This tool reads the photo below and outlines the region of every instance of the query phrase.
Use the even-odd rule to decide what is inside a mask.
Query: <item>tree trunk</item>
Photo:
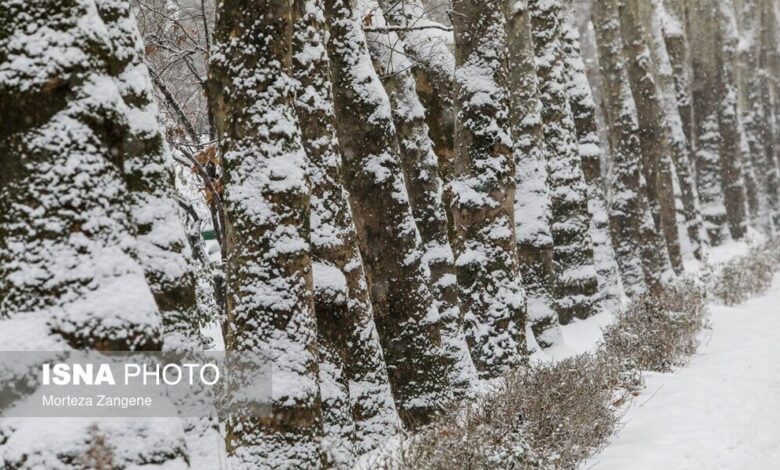
[[[524,360],[526,311],[525,297],[517,264],[514,206],[515,187],[512,143],[509,133],[509,96],[506,87],[506,35],[502,6],[497,0],[486,3],[473,0],[456,0],[452,8],[459,13],[453,18],[456,44],[456,102],[455,161],[452,181],[447,188],[448,200],[452,213],[458,280],[473,360],[482,378],[493,378],[502,375]]]
[[[765,187],[773,225],[775,229],[780,225],[780,173],[778,169],[777,154],[780,150],[780,129],[778,123],[777,107],[772,105],[778,103],[777,87],[772,85],[776,83],[776,75],[773,79],[773,66],[778,63],[777,35],[776,22],[772,20],[772,2],[768,0],[759,0],[760,20],[759,24],[760,30],[759,60],[759,73],[753,75],[759,77],[760,99],[763,109],[763,118],[767,125],[767,134],[764,141],[763,151],[759,159],[762,163],[758,166],[765,177]]]
[[[516,191],[514,208],[519,268],[527,292],[527,314],[531,329],[539,346],[545,348],[558,344],[562,339],[558,318],[554,308],[553,290],[554,285],[553,241],[550,229],[550,199],[544,150],[544,139],[535,62],[535,56],[528,4],[511,0],[507,0],[504,5],[507,18],[506,28],[509,59],[510,120],[514,149]]]
[[[438,29],[423,29],[419,27],[432,24],[427,11],[420,0],[379,0],[389,23],[398,26],[412,26],[412,29],[397,32],[405,44],[404,52],[411,62],[418,97],[426,110],[426,122],[429,128],[429,136],[432,141],[434,150],[438,158],[440,175],[446,184],[451,180],[455,155],[455,126],[456,116],[454,103],[455,97],[455,59],[443,37],[435,35]]]
[[[293,40],[293,78],[299,81],[296,109],[309,164],[309,173],[312,185],[311,216],[313,277],[315,289],[314,303],[317,317],[324,432],[331,445],[346,450],[346,455],[360,455],[376,448],[397,431],[398,418],[389,384],[387,371],[375,324],[353,218],[342,179],[342,157],[336,134],[329,64],[323,40],[325,29],[322,0],[295,0],[296,16]],[[345,466],[350,462],[332,462]],[[332,452],[336,456],[345,454]]]
[[[573,120],[566,94],[563,55],[560,41],[562,6],[560,0],[545,1],[531,0],[529,4],[534,39],[544,135],[549,187],[551,192],[552,222],[552,234],[554,242],[555,288],[556,311],[562,324],[568,324],[573,317],[586,318],[598,311],[598,283],[593,257],[593,246],[589,231],[590,223],[587,202],[587,189],[582,170]]]
[[[721,178],[721,142],[719,116],[720,108],[719,92],[720,88],[718,25],[718,0],[699,0],[690,4],[690,34],[693,80],[693,107],[696,141],[696,165],[697,181],[705,226],[711,245],[716,246],[720,245],[730,237],[726,229],[727,217],[724,194]]]
[[[587,185],[588,207],[590,215],[590,231],[593,242],[594,257],[603,309],[614,311],[619,308],[623,294],[617,263],[610,233],[607,205],[602,183],[601,172],[602,153],[598,133],[595,104],[585,70],[585,66],[580,46],[579,32],[576,27],[573,8],[569,8],[562,24],[562,42],[566,68],[567,94],[579,143],[579,150],[584,178]]]
[[[676,220],[675,196],[673,189],[673,175],[672,152],[670,130],[654,75],[655,65],[648,47],[649,35],[641,22],[639,0],[625,0],[620,6],[621,31],[632,93],[636,107],[642,155],[641,165],[644,177],[647,183],[648,199],[656,226],[663,235],[673,269],[678,274],[682,272],[682,259]]]
[[[665,9],[661,0],[653,0],[641,3],[649,38],[648,44],[655,67],[655,78],[658,83],[662,104],[669,130],[672,158],[682,206],[682,213],[685,223],[684,233],[688,238],[695,258],[701,260],[703,252],[707,245],[706,236],[703,232],[703,224],[698,192],[695,181],[690,138],[690,120],[691,116],[689,82],[689,69],[687,65],[687,45],[683,28],[678,22],[674,28],[670,24],[675,21]],[[675,58],[671,52],[672,46],[677,48]],[[667,30],[670,34],[669,40],[665,41]]]
[[[447,354],[455,359],[455,366],[449,371],[451,389],[455,399],[462,399],[473,394],[476,386],[477,373],[469,352],[463,325],[453,252],[448,239],[447,218],[442,198],[442,189],[437,158],[430,139],[425,119],[425,111],[417,95],[411,63],[404,54],[407,46],[395,33],[369,33],[368,42],[375,68],[382,78],[383,85],[389,97],[399,146],[401,165],[414,216],[422,241],[423,259],[431,272],[430,287],[442,319],[442,344]],[[381,27],[386,25],[383,16],[374,2],[366,2],[367,8],[373,12],[373,24]]]
[[[758,186],[755,197],[757,201],[759,210],[758,226],[766,233],[771,233],[772,223],[772,216],[777,210],[777,176],[766,157],[767,154],[772,154],[771,99],[768,87],[767,71],[761,61],[762,38],[760,20],[760,0],[742,0],[739,15],[740,40],[744,46],[739,48],[738,59],[738,82],[740,113],[743,123],[748,146],[751,165],[756,175]]]
[[[428,287],[430,279],[424,264],[422,249],[403,178],[389,100],[373,68],[360,22],[350,0],[326,0],[326,19],[331,28],[327,49],[331,65],[337,132],[342,151],[344,170],[343,179],[349,194],[378,330],[397,407],[405,424],[409,426],[426,423],[434,412],[450,397],[447,371],[454,365],[441,346],[441,319]]]
[[[734,7],[730,0],[718,0],[716,13],[719,30],[718,58],[720,75],[719,82],[719,122],[721,139],[720,148],[721,177],[730,232],[733,239],[741,239],[746,235],[748,222],[746,187],[756,187],[752,172],[745,172],[750,169],[749,160],[743,165],[742,156],[741,139],[744,132],[738,110],[738,93],[736,77],[737,44],[739,40],[737,33]]]
[[[310,187],[306,175],[306,159],[293,105],[294,96],[291,88],[293,9],[290,0],[224,0],[219,4],[209,82],[223,161],[225,186],[224,196],[227,303],[226,350],[266,354],[271,362],[273,379],[285,381],[285,390],[275,390],[271,403],[272,415],[264,418],[236,417],[227,421],[226,447],[234,465],[248,468],[319,467],[321,463],[319,439],[322,434],[320,395],[318,384],[318,351],[309,242],[309,213]]]
[[[188,308],[186,295],[181,302],[172,300],[173,292],[186,293],[191,281],[184,236],[175,215],[165,226],[169,236],[156,249],[174,263],[169,276],[155,270],[161,266],[140,258],[150,255],[148,243],[161,227],[159,220],[140,219],[141,207],[167,207],[171,181],[165,178],[156,181],[162,201],[147,197],[146,182],[135,179],[143,171],[165,173],[166,150],[157,139],[161,132],[151,105],[148,70],[138,62],[138,34],[126,4],[109,1],[73,0],[69,1],[3,2],[0,10],[0,102],[4,115],[0,130],[0,146],[4,167],[0,183],[0,325],[4,351],[65,351],[73,348],[106,351],[158,350],[163,346],[163,332],[174,323],[172,313]],[[45,430],[37,420],[19,420],[4,428],[4,444],[15,434],[40,438],[23,440],[24,452],[4,452],[5,468],[35,467],[29,456],[57,467],[71,468],[98,439],[108,447],[128,450],[112,457],[112,464],[121,469],[145,463],[176,467],[188,459],[181,429],[142,419],[126,421],[119,427],[110,420],[74,420],[65,428],[53,420]],[[154,294],[168,302],[158,308]]]
[[[623,49],[618,10],[619,0],[596,0],[592,10],[604,86],[605,116],[608,126],[613,159],[612,186],[612,196],[610,210],[610,226],[624,287],[629,296],[634,297],[648,289],[653,290],[659,288],[671,268],[662,236],[656,231],[649,209],[640,164],[641,147],[635,106],[630,88]]]

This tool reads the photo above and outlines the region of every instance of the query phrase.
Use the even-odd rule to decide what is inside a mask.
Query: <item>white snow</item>
[[[773,286],[768,294],[736,307],[712,306],[711,329],[702,332],[702,345],[689,364],[670,374],[646,374],[646,388],[627,409],[623,427],[604,450],[581,467],[596,470],[632,470],[749,469],[776,469],[780,460],[780,349],[777,345],[780,334],[780,319],[777,308],[780,297],[780,277],[776,276]]]

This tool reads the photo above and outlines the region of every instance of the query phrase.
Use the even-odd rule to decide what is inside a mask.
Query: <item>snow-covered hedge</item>
[[[708,290],[712,297],[717,301],[726,305],[734,305],[767,291],[771,285],[774,273],[780,264],[780,239],[773,239],[762,245],[751,248],[747,254],[735,258],[712,270],[707,276]]]

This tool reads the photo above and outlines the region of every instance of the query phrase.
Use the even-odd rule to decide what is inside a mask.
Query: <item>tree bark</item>
[[[473,394],[476,386],[477,373],[469,351],[464,330],[453,253],[448,237],[448,222],[442,198],[442,185],[439,176],[439,167],[428,132],[428,127],[425,120],[425,110],[418,97],[411,63],[405,54],[406,44],[394,33],[369,33],[368,38],[369,47],[375,66],[390,100],[399,147],[401,167],[415,220],[422,240],[423,259],[431,273],[430,288],[442,319],[442,344],[446,353],[456,362],[449,372],[450,388],[455,399],[462,399]],[[366,6],[373,12],[374,24],[380,27],[387,25],[377,5],[369,1]]]
[[[424,265],[422,249],[403,178],[389,100],[373,68],[358,16],[350,0],[327,0],[325,11],[330,33],[327,49],[331,65],[337,132],[343,155],[344,182],[349,194],[378,330],[397,407],[404,422],[408,427],[426,423],[434,412],[450,397],[447,371],[454,365],[441,347],[441,319],[428,287],[430,279]]]
[[[299,83],[295,105],[302,134],[303,146],[307,153],[312,190],[311,205],[311,240],[314,284],[315,288],[314,305],[317,316],[324,431],[335,456],[364,454],[376,448],[397,431],[398,418],[389,384],[387,371],[374,320],[363,263],[358,246],[357,235],[342,176],[342,157],[336,134],[329,64],[323,38],[326,33],[322,0],[295,0],[296,17],[293,39],[293,76]],[[335,466],[348,466],[350,462],[331,462]]]
[[[618,9],[619,0],[596,0],[592,10],[604,86],[605,116],[608,126],[613,159],[612,186],[612,196],[610,208],[610,226],[623,283],[628,295],[634,297],[646,291],[658,289],[668,276],[671,268],[662,236],[656,231],[649,209],[640,165],[641,149],[636,111],[630,87],[623,49]]]
[[[545,144],[545,152],[551,196],[552,218],[552,234],[554,242],[555,288],[556,311],[562,324],[568,324],[574,317],[586,318],[598,311],[598,281],[593,259],[593,245],[589,231],[590,221],[586,199],[587,188],[582,171],[575,128],[565,90],[564,64],[560,39],[562,7],[560,0],[547,1],[531,0],[529,4],[536,57]]]
[[[721,139],[720,148],[721,177],[730,232],[733,239],[741,239],[746,235],[748,223],[748,203],[746,187],[756,188],[749,160],[743,162],[742,147],[742,137],[744,132],[738,109],[738,95],[736,71],[737,49],[738,38],[734,8],[731,0],[721,0],[717,2],[717,13],[719,34],[718,55],[720,77],[719,82],[719,122]]]
[[[627,63],[628,74],[637,114],[642,155],[641,166],[647,185],[648,199],[656,226],[663,235],[673,269],[678,274],[682,272],[682,259],[676,220],[675,197],[673,189],[673,177],[672,150],[668,122],[654,75],[655,65],[648,47],[649,36],[641,21],[639,0],[626,0],[620,6],[621,31]]]
[[[707,245],[706,236],[703,232],[703,224],[698,192],[695,181],[690,138],[690,116],[689,69],[687,65],[687,44],[682,27],[678,22],[674,28],[669,24],[676,21],[664,9],[662,0],[654,0],[641,3],[649,38],[648,43],[655,66],[655,78],[658,83],[662,104],[669,130],[672,158],[682,206],[682,213],[685,225],[680,237],[687,236],[695,258],[700,260]],[[674,62],[671,50],[672,45],[676,48]],[[665,41],[667,30],[670,34],[669,41]]]
[[[514,148],[516,193],[514,206],[519,268],[526,289],[528,322],[538,345],[545,348],[561,343],[562,337],[553,297],[554,281],[553,240],[550,227],[550,199],[544,150],[544,138],[535,62],[535,56],[529,12],[526,2],[507,0],[503,6],[507,17],[506,28],[509,57],[510,122]]]
[[[721,179],[721,143],[719,118],[720,108],[719,92],[720,88],[720,76],[719,65],[718,14],[719,8],[717,0],[700,0],[689,5],[691,55],[693,75],[693,104],[695,144],[696,150],[695,154],[697,181],[705,226],[711,245],[716,246],[720,245],[730,237],[726,229],[727,217],[723,187]]]
[[[313,288],[309,241],[310,186],[306,174],[306,159],[293,105],[294,98],[291,86],[293,13],[292,0],[224,0],[219,3],[209,75],[211,97],[223,160],[225,187],[224,199],[227,302],[226,350],[267,355],[272,367],[272,378],[285,381],[285,390],[274,390],[271,417],[235,417],[226,423],[226,447],[234,465],[249,468],[318,467],[322,464],[319,441],[322,431],[318,362],[317,327],[313,304]]]
[[[590,233],[593,241],[594,259],[599,285],[602,308],[612,311],[619,309],[623,293],[620,277],[610,232],[606,198],[604,192],[601,175],[602,152],[599,139],[595,104],[585,70],[585,66],[580,46],[579,33],[576,27],[573,8],[569,8],[565,15],[562,25],[562,42],[566,68],[567,96],[570,104],[579,146],[579,151],[583,173],[587,187],[588,208],[590,216]]]
[[[525,296],[518,271],[514,214],[515,181],[512,143],[509,133],[509,97],[506,87],[506,37],[502,5],[497,1],[485,3],[472,0],[455,0],[452,8],[459,13],[453,17],[456,43],[456,96],[455,163],[453,167],[453,179],[446,189],[454,227],[453,247],[458,271],[458,281],[467,327],[467,335],[474,362],[482,378],[499,377],[524,360],[526,343],[525,336],[526,313]]]

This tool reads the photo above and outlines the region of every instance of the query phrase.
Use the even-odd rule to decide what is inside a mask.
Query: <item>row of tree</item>
[[[212,295],[220,310],[226,350],[266,353],[273,362],[273,413],[267,418],[232,417],[226,423],[226,448],[239,469],[347,465],[397,432],[427,423],[444,404],[477,394],[480,379],[494,379],[527,362],[528,350],[562,342],[560,325],[618,307],[624,298],[651,292],[683,272],[685,258],[705,260],[708,247],[743,238],[752,230],[772,234],[780,220],[777,165],[780,158],[780,13],[774,0],[593,0],[590,23],[566,0],[452,0],[444,25],[433,3],[413,0],[221,0],[216,6],[151,0],[134,3],[144,45],[128,2],[121,0],[0,1],[0,152],[6,167],[0,178],[0,316],[6,349],[69,347],[108,350],[204,347],[199,329],[209,317],[198,298]],[[182,161],[200,177],[224,267],[206,295],[200,290],[192,257],[209,264],[198,229],[180,225],[176,204],[194,220],[198,213],[175,192],[170,158]],[[155,92],[165,108],[171,124],[165,133],[156,120]],[[597,67],[589,69],[584,48],[597,50]]]

